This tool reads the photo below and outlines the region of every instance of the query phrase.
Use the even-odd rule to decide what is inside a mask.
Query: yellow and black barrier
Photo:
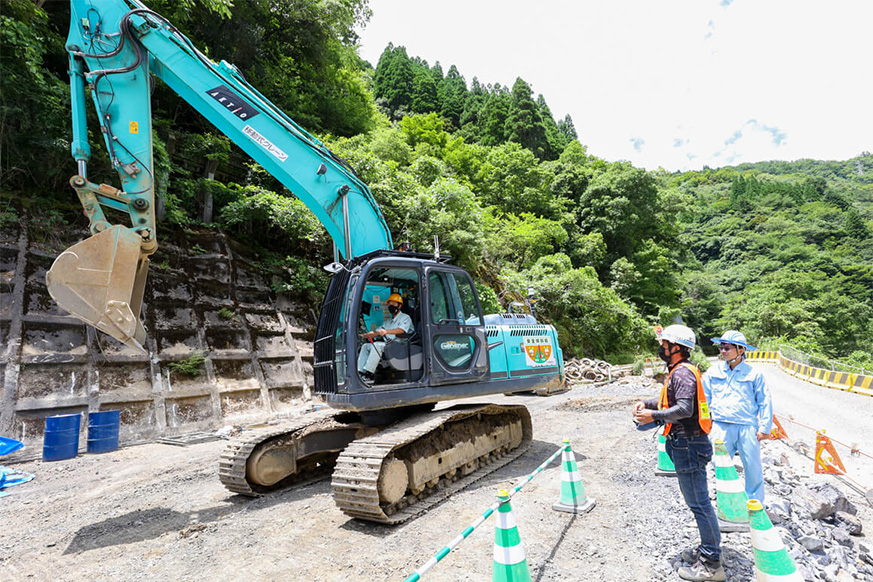
[[[779,351],[762,351],[761,350],[748,352],[746,355],[746,360],[750,361],[761,362],[777,363],[780,355]]]
[[[798,362],[789,359],[777,351],[754,351],[747,354],[746,359],[752,362],[764,362],[775,363],[784,371],[800,379],[823,386],[865,395],[873,396],[873,376],[839,371],[828,370],[814,367]]]

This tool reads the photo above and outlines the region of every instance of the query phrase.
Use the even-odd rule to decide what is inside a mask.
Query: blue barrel
[[[46,417],[45,422],[43,457],[43,461],[58,461],[76,457],[78,453],[79,434],[81,419],[81,413],[50,416]]]
[[[87,453],[103,453],[112,451],[118,449],[119,438],[120,410],[109,410],[107,411],[95,412],[89,413],[88,426],[87,449]]]

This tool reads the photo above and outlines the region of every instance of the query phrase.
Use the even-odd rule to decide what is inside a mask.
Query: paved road
[[[800,380],[782,371],[774,364],[755,363],[754,365],[764,372],[773,397],[775,415],[782,421],[791,417],[798,422],[816,429],[825,429],[827,436],[849,445],[857,443],[861,451],[873,457],[873,397],[824,387]],[[836,450],[848,471],[848,475],[868,487],[873,487],[873,459],[864,456],[851,457],[847,448],[835,444]],[[803,441],[813,447],[815,440],[814,432],[790,421],[782,424],[791,439]]]

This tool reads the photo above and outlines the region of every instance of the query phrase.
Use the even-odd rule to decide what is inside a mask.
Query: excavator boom
[[[90,221],[91,237],[60,254],[47,276],[48,291],[62,308],[129,345],[144,350],[146,332],[139,319],[150,255],[157,249],[150,90],[151,75],[158,77],[300,199],[325,227],[345,261],[336,268],[322,306],[314,344],[314,392],[336,410],[294,419],[249,433],[229,444],[220,462],[219,477],[229,490],[244,495],[260,495],[333,472],[334,496],[339,507],[349,516],[384,523],[401,523],[524,452],[533,439],[530,417],[526,407],[471,403],[431,412],[438,401],[557,388],[564,382],[563,363],[555,328],[515,314],[484,315],[470,274],[439,256],[393,250],[388,227],[369,189],[344,162],[251,87],[232,64],[212,62],[169,22],[136,0],[72,0],[71,27],[68,39],[74,130],[72,150],[79,172],[70,180]],[[121,180],[120,188],[89,182],[86,172],[90,155],[85,118],[86,85],[96,108],[106,148]],[[365,332],[383,328],[402,307],[409,331],[371,348],[379,361],[375,373],[362,374]],[[130,226],[110,223],[106,208],[129,215]]]
[[[325,227],[342,256],[347,260],[378,249],[391,249],[392,239],[384,219],[369,189],[346,164],[245,81],[241,73],[229,62],[214,63],[204,55],[172,24],[136,0],[71,0],[71,24],[67,44],[70,65],[73,126],[72,154],[78,165],[78,174],[70,180],[89,218],[92,237],[60,254],[46,278],[50,294],[63,309],[141,351],[146,335],[139,318],[149,259],[157,248],[150,92],[152,75],[157,76],[307,205]],[[87,180],[87,166],[90,156],[85,115],[86,86],[90,91],[107,149],[121,181],[121,188],[94,184]],[[112,225],[102,209],[108,208],[129,214],[131,226]]]

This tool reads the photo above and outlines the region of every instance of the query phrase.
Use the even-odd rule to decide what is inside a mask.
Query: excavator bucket
[[[50,295],[62,309],[128,345],[144,352],[145,330],[139,319],[149,261],[148,255],[142,252],[142,238],[130,229],[116,225],[72,246],[58,256],[46,276],[47,287]]]

